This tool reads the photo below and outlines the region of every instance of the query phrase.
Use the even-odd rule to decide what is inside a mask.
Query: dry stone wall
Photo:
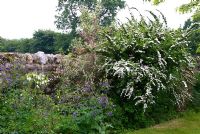
[[[20,69],[26,72],[42,72],[46,73],[49,72],[58,73],[56,74],[62,73],[62,66],[64,55],[56,54],[57,55],[50,54],[46,54],[43,52],[38,52],[34,54],[27,53],[23,54],[19,53],[0,53],[0,64],[4,64],[5,67],[8,68],[11,66],[15,65],[20,64]]]
[[[47,75],[49,79],[48,86],[47,84],[44,88],[44,92],[47,94],[51,94],[55,93],[56,89],[56,85],[60,83],[60,77],[62,73],[63,75],[64,65],[64,61],[65,57],[64,55],[56,54],[57,55],[49,54],[44,54],[44,52],[38,52],[34,54],[26,53],[27,54],[16,53],[0,53],[0,84],[7,83],[8,85],[10,81],[12,81],[13,74],[14,75],[31,73],[32,72],[42,73]],[[17,77],[18,76],[14,77],[17,78]]]

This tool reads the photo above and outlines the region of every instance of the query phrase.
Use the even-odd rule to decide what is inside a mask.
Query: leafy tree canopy
[[[193,55],[198,54],[200,54],[200,34],[199,27],[200,29],[199,21],[200,23],[200,18],[198,18],[191,20],[192,19],[188,19],[185,23],[183,29],[187,29],[191,27],[193,28],[194,32],[193,32],[190,34],[188,39],[190,40],[189,46],[190,50],[190,51]]]
[[[188,3],[181,5],[178,9],[179,12],[182,13],[194,12],[193,17],[193,19],[197,19],[200,18],[200,0],[190,0]],[[152,4],[158,5],[160,3],[166,1],[164,0],[143,0],[145,1],[149,1],[154,3]]]
[[[34,44],[34,49],[37,53],[37,51],[42,51],[46,53],[53,53],[54,51],[54,45],[53,47],[55,40],[55,32],[47,30],[48,31],[39,30],[37,31],[33,34],[34,43],[35,45]]]
[[[85,7],[89,9],[89,11],[94,11],[96,7],[98,4],[98,2],[101,6],[100,15],[99,13],[100,23],[102,25],[106,25],[110,24],[116,15],[117,14],[117,10],[120,9],[124,8],[125,4],[125,1],[123,0],[100,0],[102,1],[96,0],[59,0],[57,8],[58,14],[56,17],[57,21],[55,22],[56,24],[59,29],[67,30],[71,29],[74,33],[79,24],[79,12],[81,11],[82,7]]]
[[[27,53],[27,52],[31,53],[35,53],[39,51],[42,51],[46,53],[68,53],[68,49],[74,37],[70,34],[58,33],[53,31],[47,30],[37,30],[39,31],[35,31],[33,35],[33,38],[27,39],[11,39],[13,40],[5,39],[0,37],[0,52],[18,52]]]

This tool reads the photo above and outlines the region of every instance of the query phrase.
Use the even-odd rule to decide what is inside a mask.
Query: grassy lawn
[[[178,119],[173,120],[148,128],[135,131],[134,130],[130,130],[124,133],[127,134],[200,134],[200,113],[188,112],[186,113],[185,113],[183,117]]]

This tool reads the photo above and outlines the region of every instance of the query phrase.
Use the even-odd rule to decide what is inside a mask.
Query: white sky
[[[54,23],[55,20],[56,8],[58,0],[0,0],[0,36],[4,38],[10,39],[31,38],[33,33],[39,29],[56,30],[56,27]],[[163,12],[163,13],[167,18],[169,26],[174,28],[184,24],[184,21],[191,15],[181,15],[178,13],[176,13],[176,8],[183,3],[189,1],[187,0],[166,0],[166,2],[157,7],[152,6],[150,3],[145,3],[141,1],[143,0],[127,0],[129,7],[134,7],[138,8],[141,12],[145,14],[144,10],[153,10],[158,9]],[[129,17],[129,13],[126,11],[128,10],[124,10],[118,14],[118,19],[119,17],[122,21],[126,21],[125,17]]]
[[[137,8],[140,11],[142,15],[148,15],[148,12],[144,11],[147,10],[154,11],[156,14],[156,9],[157,9],[163,13],[167,19],[168,25],[169,27],[176,28],[182,26],[183,26],[184,22],[192,15],[190,14],[181,14],[176,11],[179,6],[185,3],[188,3],[189,0],[165,0],[165,2],[160,4],[159,6],[153,6],[152,3],[148,2],[143,2],[143,0],[126,0],[129,7],[133,7]],[[125,9],[118,14],[118,18],[123,22],[127,20],[126,17],[129,17],[130,15],[127,9]],[[133,10],[134,15],[138,15],[137,11]]]

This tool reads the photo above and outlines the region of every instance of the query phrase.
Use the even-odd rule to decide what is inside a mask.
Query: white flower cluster
[[[47,85],[49,81],[48,77],[46,75],[39,73],[41,74],[33,73],[30,73],[26,74],[26,79],[30,82],[34,82],[36,84],[36,88],[38,88],[43,85]]]

